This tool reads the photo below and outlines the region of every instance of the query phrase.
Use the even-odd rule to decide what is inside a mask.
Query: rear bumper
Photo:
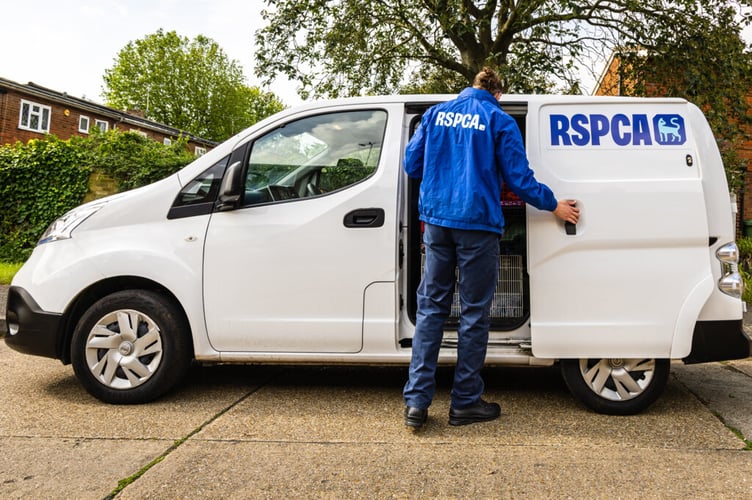
[[[689,355],[683,359],[683,363],[690,364],[738,359],[743,359],[750,356],[752,349],[752,342],[744,331],[742,320],[732,320],[730,321],[698,321],[695,326],[691,351]]]
[[[33,298],[23,287],[10,287],[8,294],[6,316],[7,323],[5,341],[8,346],[17,351],[22,353],[59,359],[58,338],[59,329],[62,319],[62,315],[43,311]]]

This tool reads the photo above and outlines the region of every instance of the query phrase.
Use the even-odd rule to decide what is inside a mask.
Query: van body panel
[[[708,249],[709,230],[699,164],[687,159],[697,156],[691,121],[682,102],[621,103],[595,104],[587,107],[552,104],[528,111],[528,155],[539,179],[549,185],[560,199],[575,198],[582,213],[574,235],[567,234],[564,225],[549,215],[528,207],[528,255],[530,272],[532,349],[536,357],[670,357],[677,327],[683,335],[691,335],[686,326],[696,321],[700,303],[711,293],[706,284],[712,279]],[[662,124],[680,123],[682,128],[665,131]],[[693,292],[698,294],[689,308],[684,305]],[[676,339],[678,345],[686,346],[686,339]]]
[[[721,266],[715,256],[718,249],[735,239],[736,234],[735,219],[736,211],[735,200],[731,200],[721,157],[711,130],[699,108],[687,103],[688,112],[692,118],[691,122],[696,129],[695,139],[698,151],[697,157],[702,173],[702,181],[709,228],[709,236],[715,239],[715,243],[709,245],[708,252],[715,283],[721,279]],[[711,321],[740,320],[743,316],[743,303],[739,300],[722,293],[716,286],[699,314],[698,321]]]
[[[394,283],[396,279],[397,206],[396,197],[401,149],[383,147],[376,172],[362,182],[329,194],[277,203],[257,205],[214,214],[209,225],[204,260],[204,295],[207,326],[212,346],[219,351],[242,352],[305,352],[356,353],[363,348],[364,328],[370,329],[372,325],[364,325],[366,289],[374,282]],[[338,107],[337,112],[383,109],[387,116],[384,143],[400,144],[403,106],[360,106]],[[360,210],[382,210],[384,217],[379,227],[349,227],[345,217]],[[394,344],[395,313],[391,310],[392,325],[390,338]],[[383,319],[378,315],[365,320],[381,324]],[[246,143],[251,148],[256,137],[252,135]],[[392,285],[390,303],[394,307],[394,289]],[[310,116],[323,115],[321,110],[315,110]],[[295,119],[307,117],[302,112]]]

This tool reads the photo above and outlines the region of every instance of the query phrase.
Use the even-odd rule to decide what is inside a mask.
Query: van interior
[[[490,343],[501,337],[506,337],[521,327],[528,321],[530,313],[529,284],[527,260],[526,208],[524,202],[504,186],[500,200],[505,220],[505,228],[500,240],[499,274],[496,292],[491,307]],[[424,259],[424,251],[422,241],[422,231],[423,225],[419,219],[418,202],[420,180],[407,179],[407,226],[405,258],[407,262],[406,271],[406,296],[403,300],[406,305],[409,319],[414,325],[416,316],[417,304],[416,292],[421,279]],[[447,322],[444,344],[450,346],[456,343],[456,329],[459,323],[460,306],[459,295],[455,285],[455,289],[450,316]],[[525,126],[526,106],[515,103],[513,107],[502,104],[503,109],[514,118],[525,141]],[[409,132],[411,137],[419,124],[422,114],[429,106],[419,109],[409,110],[415,113],[410,121]],[[412,338],[402,338],[399,343],[403,347],[410,347]],[[529,332],[524,335],[529,338]]]

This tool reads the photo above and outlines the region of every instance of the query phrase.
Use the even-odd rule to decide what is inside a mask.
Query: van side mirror
[[[242,188],[243,184],[241,181],[242,161],[236,161],[227,168],[223,177],[218,198],[217,207],[217,211],[227,211],[236,208],[241,199],[243,192]]]

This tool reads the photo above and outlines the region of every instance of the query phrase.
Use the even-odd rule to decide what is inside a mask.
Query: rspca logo
[[[621,147],[628,146],[679,146],[684,144],[687,140],[684,118],[677,114],[658,114],[654,115],[642,114],[626,114],[620,113],[609,116],[601,114],[578,114],[572,115],[554,114],[550,115],[551,146],[604,146],[613,145]]]
[[[471,128],[477,130],[483,131],[486,129],[486,125],[480,122],[480,118],[478,114],[469,114],[450,112],[438,112],[436,115],[435,126],[453,127],[454,128],[460,127],[466,129]]]

